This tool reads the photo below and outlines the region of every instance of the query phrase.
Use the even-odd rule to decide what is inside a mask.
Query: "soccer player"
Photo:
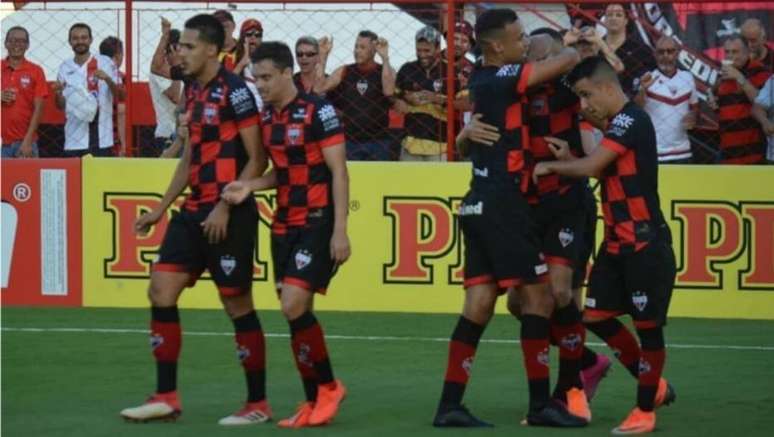
[[[280,427],[292,428],[325,425],[334,418],[346,393],[346,387],[334,377],[321,327],[312,311],[315,293],[324,294],[337,268],[350,257],[350,246],[347,234],[348,182],[345,141],[334,107],[320,97],[298,92],[293,80],[293,56],[288,46],[280,42],[266,42],[252,53],[253,70],[257,88],[265,104],[261,114],[263,142],[272,160],[273,170],[262,177],[245,182],[235,182],[226,187],[223,197],[231,202],[240,203],[253,191],[277,188],[277,208],[272,225],[272,252],[275,280],[283,312],[290,326],[292,351],[303,383],[306,399],[293,416],[278,423]]]
[[[461,316],[451,336],[446,374],[441,397],[433,425],[439,427],[478,427],[491,425],[473,416],[461,403],[479,340],[493,313],[497,297],[510,287],[522,287],[521,343],[529,386],[529,410],[526,421],[532,425],[563,426],[584,426],[586,421],[569,413],[564,406],[550,399],[548,357],[550,318],[553,307],[553,300],[547,287],[547,268],[539,249],[539,243],[530,230],[533,226],[530,209],[523,195],[529,183],[530,156],[526,121],[522,118],[525,93],[528,87],[550,80],[570,70],[580,57],[574,49],[563,49],[557,56],[539,63],[516,64],[523,60],[528,42],[515,12],[508,9],[490,9],[481,15],[476,24],[476,38],[483,50],[483,63],[473,71],[469,84],[474,113],[481,114],[481,120],[496,127],[503,134],[491,145],[474,142],[470,145],[473,175],[469,192],[465,196],[459,211],[465,246],[465,299]]]
[[[613,434],[635,434],[653,431],[656,421],[654,407],[674,401],[674,391],[661,376],[665,360],[665,346],[663,332],[675,277],[676,269],[670,233],[659,206],[657,149],[655,130],[647,113],[627,98],[613,69],[604,59],[593,57],[581,62],[568,76],[568,81],[581,99],[581,107],[596,116],[610,121],[600,146],[587,157],[575,160],[564,146],[556,154],[562,160],[537,163],[533,177],[555,174],[572,177],[598,177],[602,182],[602,207],[606,225],[605,238],[600,248],[591,274],[584,318],[587,328],[606,341],[610,347],[619,352],[618,359],[638,378],[637,405],[623,422],[613,430]],[[626,313],[632,316],[642,347],[616,317]]]
[[[159,205],[152,211],[142,215],[135,223],[135,230],[143,234],[164,216],[168,208],[188,185],[191,190],[180,212],[170,220],[157,261],[153,264],[148,294],[151,304],[151,342],[157,370],[157,392],[143,405],[121,411],[121,415],[128,420],[145,421],[176,418],[182,411],[177,389],[177,363],[181,348],[181,328],[177,302],[184,288],[193,284],[206,267],[219,290],[224,309],[234,325],[238,356],[245,371],[248,395],[246,404],[240,411],[219,421],[220,425],[238,425],[265,422],[271,418],[271,410],[266,400],[265,385],[265,353],[264,336],[254,308],[251,293],[256,232],[258,217],[256,205],[253,199],[231,206],[219,198],[226,184],[239,178],[244,180],[262,174],[268,163],[259,142],[259,119],[254,99],[242,79],[226,70],[217,59],[225,38],[222,25],[212,15],[197,15],[187,21],[179,43],[183,71],[193,80],[186,86],[185,107],[190,135],[171,182]]]

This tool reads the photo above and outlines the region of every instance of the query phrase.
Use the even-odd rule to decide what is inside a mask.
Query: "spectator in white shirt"
[[[754,104],[752,111],[752,115],[761,125],[767,138],[766,162],[771,165],[774,164],[774,75],[771,75],[759,92]]]
[[[93,40],[91,29],[86,23],[76,23],[68,30],[69,41],[75,56],[63,62],[59,69],[55,86],[57,108],[65,111],[66,118],[65,127],[65,143],[64,148],[65,156],[78,157],[90,153],[96,156],[111,156],[114,143],[113,120],[113,96],[120,94],[118,71],[113,61],[107,57],[90,53],[90,47]]]
[[[181,100],[182,92],[182,81],[169,79],[171,66],[179,64],[177,53],[180,34],[179,30],[171,28],[171,23],[162,17],[162,34],[153,56],[150,69],[149,86],[157,123],[154,134],[154,140],[150,148],[141,148],[140,156],[156,157],[160,156],[164,150],[170,147],[174,140],[175,128],[175,109]]]
[[[656,54],[657,68],[644,74],[640,80],[641,86],[634,100],[650,115],[656,132],[658,153],[659,163],[691,163],[693,159],[688,131],[694,128],[697,119],[698,99],[693,74],[677,68],[677,59],[681,48],[672,37],[663,36],[656,43]]]

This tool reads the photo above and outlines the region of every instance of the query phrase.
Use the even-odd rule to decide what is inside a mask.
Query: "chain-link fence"
[[[131,21],[132,38],[122,68],[131,67],[127,116],[131,155],[147,156],[154,142],[156,116],[148,85],[152,55],[161,36],[162,16],[179,30],[191,15],[229,10],[234,22],[234,39],[239,41],[242,25],[250,20],[259,20],[263,41],[283,40],[299,55],[313,60],[297,59],[303,71],[309,71],[310,62],[320,62],[329,41],[333,41],[326,63],[326,73],[334,78],[318,85],[302,79],[297,83],[311,92],[323,92],[334,103],[345,123],[351,159],[408,160],[458,159],[450,145],[472,109],[465,93],[466,80],[477,57],[471,32],[477,15],[486,8],[497,7],[501,2],[413,2],[373,3],[159,2],[133,1],[131,18],[126,18],[126,2],[31,2],[2,20],[3,29],[22,25],[30,32],[28,58],[42,66],[49,81],[55,81],[60,64],[73,56],[66,32],[75,21],[90,24],[93,33],[92,52],[97,53],[101,41],[110,35],[126,41],[125,23]],[[527,34],[540,28],[556,30],[584,55],[607,54],[612,63],[620,62],[620,74],[625,90],[649,112],[659,135],[661,159],[710,163],[756,155],[765,148],[765,137],[759,122],[751,117],[748,82],[759,89],[766,69],[771,70],[772,49],[760,65],[741,56],[723,66],[725,40],[744,33],[741,42],[753,58],[762,54],[755,28],[770,29],[773,22],[771,4],[732,3],[707,7],[699,3],[649,2],[609,5],[562,3],[507,3],[517,11]],[[48,101],[39,141],[42,156],[58,156],[62,152],[64,115]],[[396,71],[395,92],[374,69],[384,61],[375,49],[356,62],[354,48],[367,29],[388,42],[389,66]],[[305,36],[314,37],[322,46],[311,44],[296,47],[296,41]],[[446,53],[447,41],[455,46],[451,58]],[[675,36],[671,41],[660,40],[663,35]]]

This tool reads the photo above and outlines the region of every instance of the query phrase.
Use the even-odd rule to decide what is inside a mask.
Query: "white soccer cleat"
[[[171,393],[157,394],[148,399],[144,404],[136,407],[126,408],[119,413],[125,420],[135,422],[164,421],[174,421],[182,412],[176,391]]]
[[[218,424],[225,426],[235,426],[265,423],[271,420],[272,416],[271,409],[266,400],[256,402],[246,403],[244,407],[235,413],[219,420]]]

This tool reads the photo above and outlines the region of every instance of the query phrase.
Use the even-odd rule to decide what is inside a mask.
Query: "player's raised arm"
[[[531,63],[531,71],[527,79],[527,87],[531,87],[535,85],[549,81],[569,72],[580,61],[580,57],[575,48],[565,47],[556,55],[542,61]],[[538,35],[532,38],[551,38],[547,35]]]

